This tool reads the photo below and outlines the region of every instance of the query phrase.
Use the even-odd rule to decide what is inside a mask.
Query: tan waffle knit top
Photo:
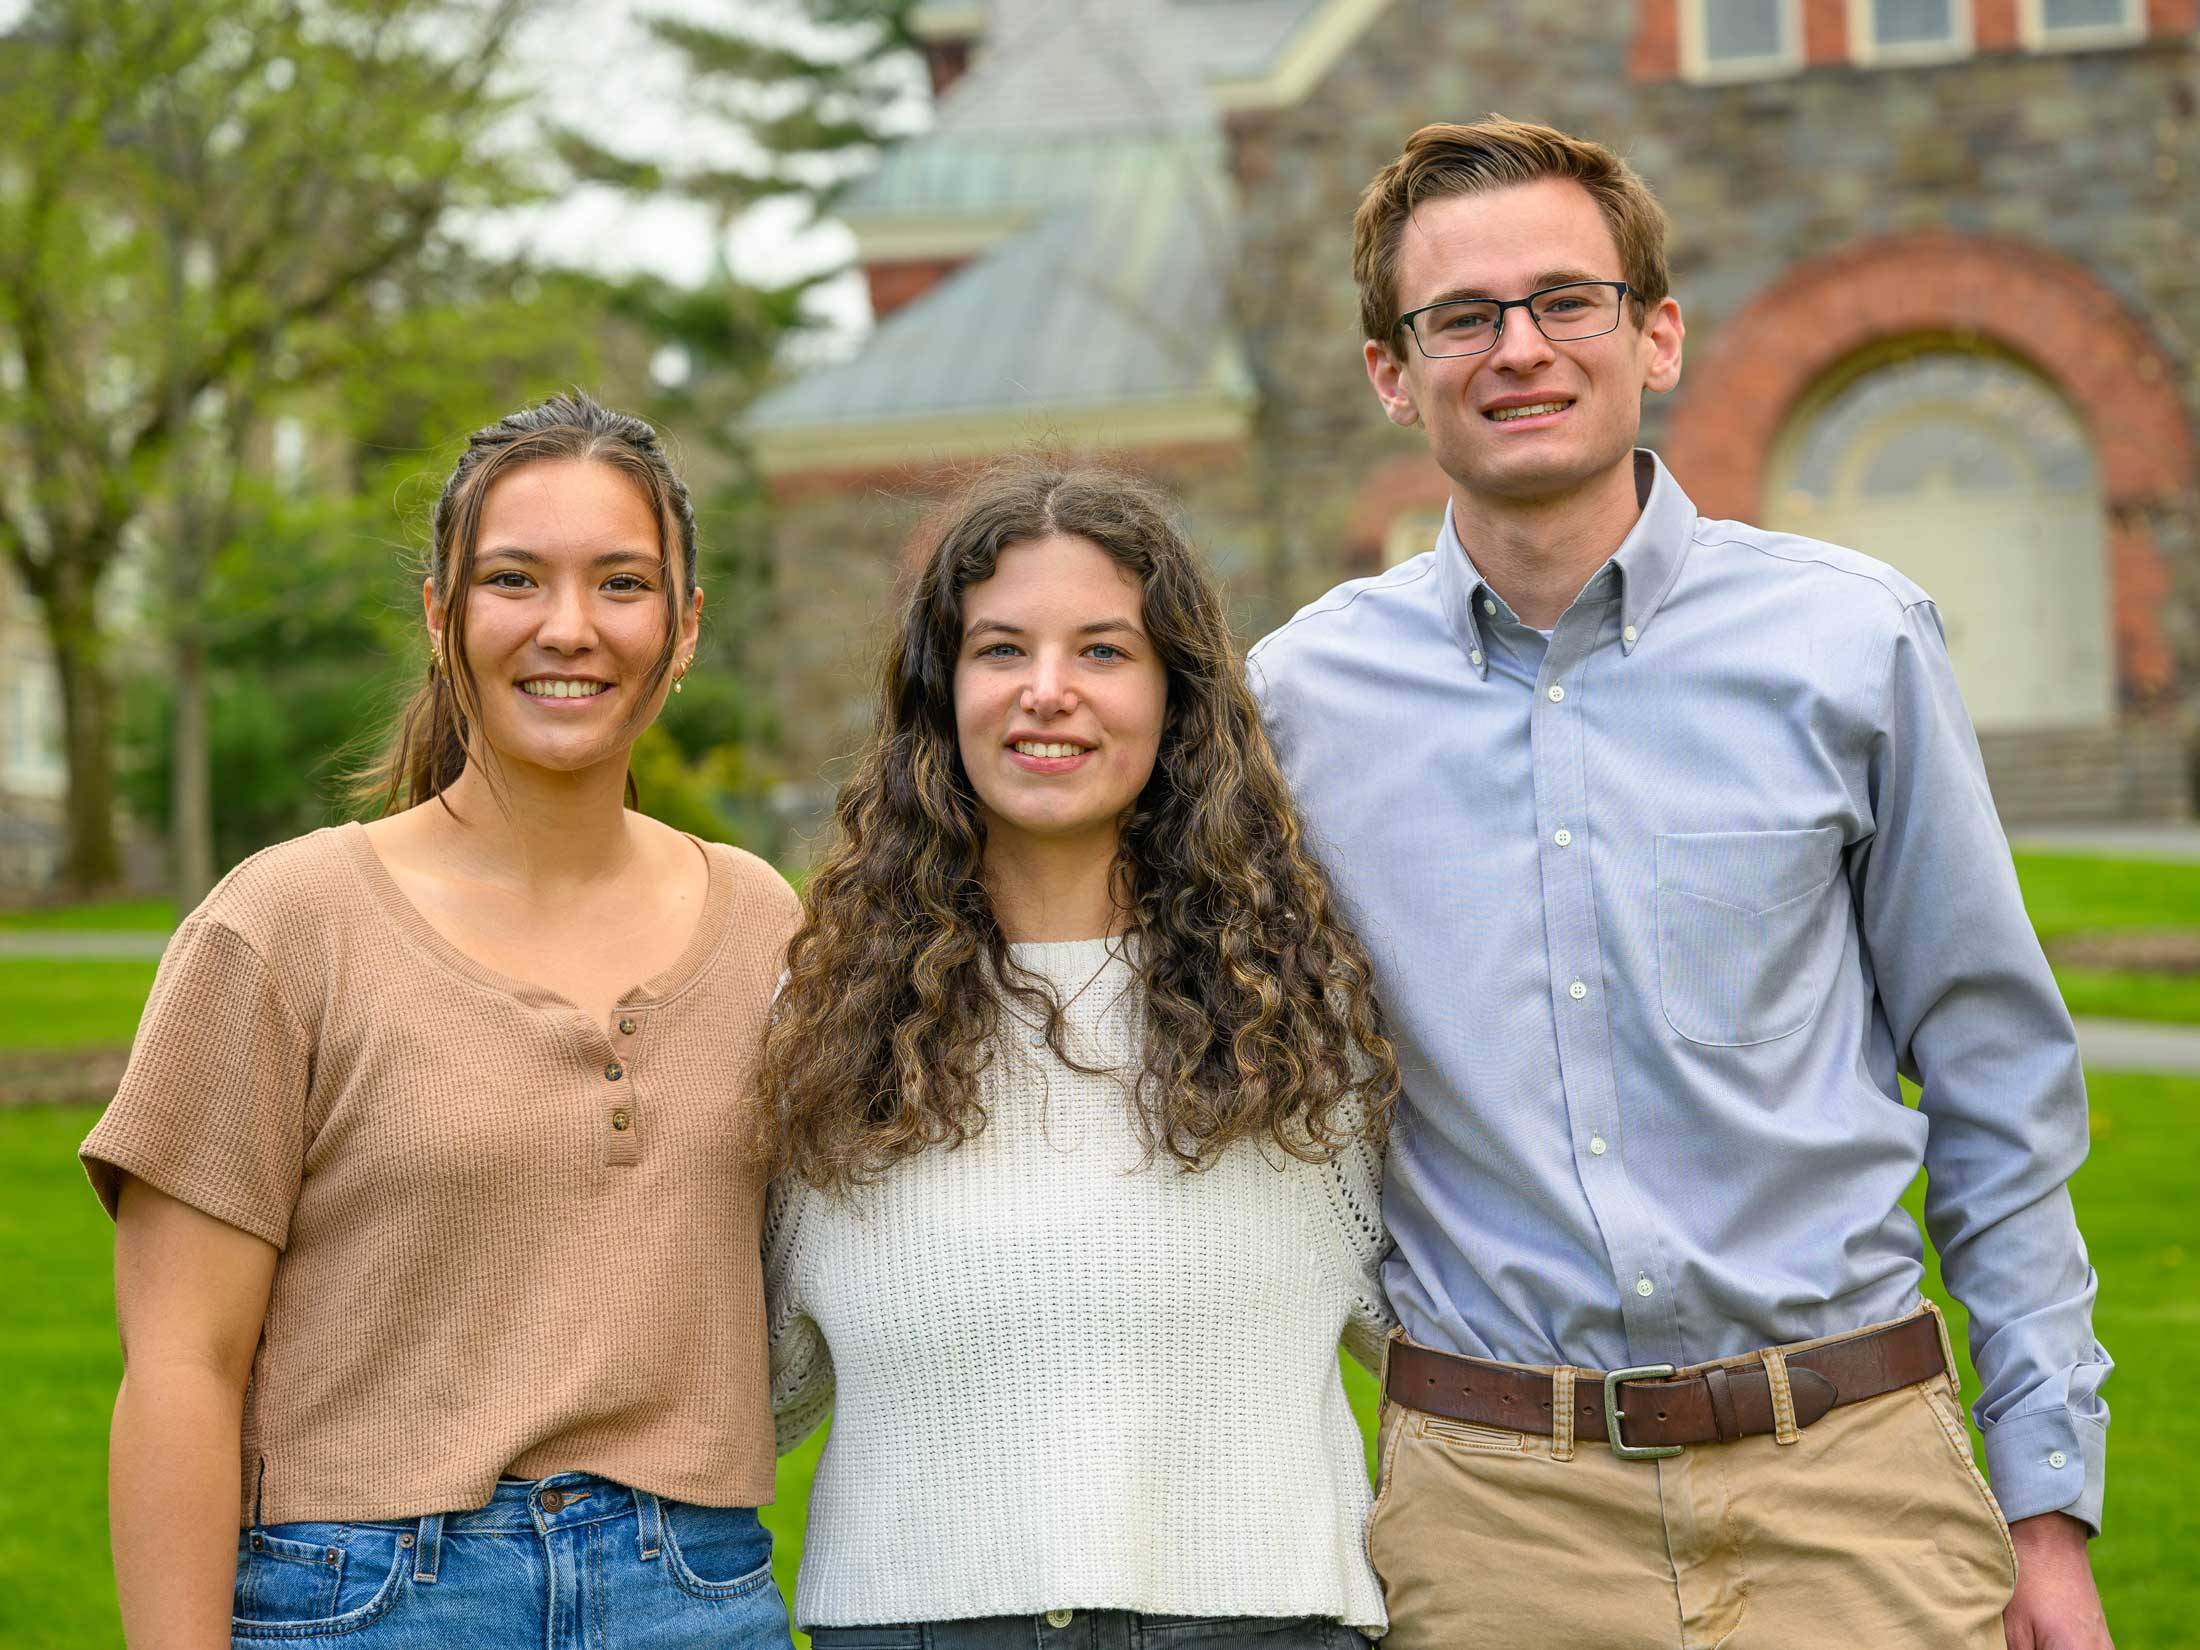
[[[693,939],[672,967],[624,995],[605,1026],[558,996],[480,967],[436,933],[391,880],[361,828],[350,824],[267,849],[233,871],[179,929],[164,957],[119,1091],[81,1150],[95,1188],[111,1213],[122,1171],[278,1247],[271,1299],[243,1410],[241,1523],[409,1517],[484,1505],[498,1478],[583,1470],[679,1500],[730,1507],[770,1501],[774,1462],[758,1240],[764,1186],[753,1074],[783,947],[800,917],[795,895],[768,865],[731,847],[708,845],[708,895]]]

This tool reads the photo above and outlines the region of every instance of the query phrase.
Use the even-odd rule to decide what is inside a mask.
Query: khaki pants
[[[1952,1381],[1942,1377],[1829,1412],[1785,1445],[1769,1435],[1695,1446],[1661,1461],[1623,1461],[1601,1443],[1582,1442],[1571,1454],[1555,1439],[1454,1422],[1386,1402],[1380,1432],[1380,1476],[1367,1544],[1384,1586],[1391,1624],[1383,1650],[1849,1650],[2004,1650],[2000,1617],[2016,1580],[2006,1523],[1973,1462]]]

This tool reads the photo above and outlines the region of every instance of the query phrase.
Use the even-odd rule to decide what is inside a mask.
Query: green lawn
[[[2028,911],[2043,941],[2083,931],[2162,929],[2200,929],[2200,862],[2164,862],[2103,859],[2075,855],[2019,853],[2015,862]]]
[[[174,902],[164,898],[115,900],[17,910],[0,910],[0,930],[123,931],[168,931],[176,925],[177,917]]]
[[[0,957],[0,1049],[63,1049],[129,1044],[158,966],[152,960]]]
[[[90,1106],[0,1113],[0,1345],[9,1349],[15,1467],[0,1478],[0,1644],[15,1650],[102,1650],[118,1641],[104,1525],[104,1433],[118,1367],[112,1334],[108,1227],[73,1160],[74,1147],[97,1114]],[[2095,1564],[2119,1643],[2129,1650],[2200,1648],[2192,1556],[2200,1547],[2200,1522],[2188,1486],[2200,1448],[2200,1411],[2186,1390],[2187,1372],[2200,1365],[2200,1247],[2194,1244],[2191,1211],[2200,1187],[2190,1143],[2200,1116],[2200,1081],[2104,1076],[2093,1079],[2094,1153],[2073,1188],[2094,1261],[2103,1278],[2097,1329],[2120,1363],[2108,1394],[2115,1411],[2107,1535],[2093,1547]],[[792,1589],[806,1496],[821,1438],[781,1463],[779,1502],[766,1516],[776,1532],[781,1585]],[[1364,1422],[1372,1416],[1372,1382],[1352,1368],[1349,1382]],[[1960,1313],[1951,1313],[1958,1346],[1963,1344]]]
[[[2066,1005],[2073,1015],[2179,1024],[2200,1024],[2200,976],[2130,971],[2065,967],[2056,969],[2056,978]]]
[[[2107,860],[2082,856],[2026,853],[2015,859],[2029,914],[2044,943],[2072,934],[2124,931],[2200,930],[2200,863]],[[2055,972],[2072,1014],[2178,1023],[2200,1023],[2200,976],[2062,966]]]

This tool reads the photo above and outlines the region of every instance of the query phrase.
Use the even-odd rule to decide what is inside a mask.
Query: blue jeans
[[[886,1626],[810,1627],[813,1650],[1368,1650],[1369,1641],[1356,1630],[1326,1617],[1191,1617],[1104,1610],[1076,1610],[1036,1616],[1004,1616]]]
[[[667,1501],[590,1475],[566,1472],[535,1482],[501,1480],[486,1507],[402,1521],[282,1524],[241,1532],[231,1642],[238,1647],[340,1638],[349,1650],[498,1650],[791,1650],[785,1609],[771,1572],[771,1539],[751,1508],[717,1509]]]

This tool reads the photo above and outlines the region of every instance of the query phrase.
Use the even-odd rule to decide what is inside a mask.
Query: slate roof
[[[1015,410],[1029,412],[1158,401],[1216,393],[1242,400],[1250,385],[1225,325],[1229,227],[1210,155],[1190,145],[1184,154],[1149,148],[1118,170],[1108,187],[1059,204],[1028,230],[1002,243],[885,320],[855,357],[783,385],[752,408],[752,424],[778,428],[848,425]]]
[[[841,209],[860,232],[901,221],[1003,214],[1013,222],[1002,239],[880,324],[852,359],[813,370],[758,399],[746,421],[759,436],[916,420],[1158,403],[1207,396],[1250,402],[1250,379],[1227,320],[1232,200],[1221,130],[1205,84],[1263,73],[1324,0],[991,0],[985,46],[941,102],[933,129],[890,150],[878,170],[849,193]]]

